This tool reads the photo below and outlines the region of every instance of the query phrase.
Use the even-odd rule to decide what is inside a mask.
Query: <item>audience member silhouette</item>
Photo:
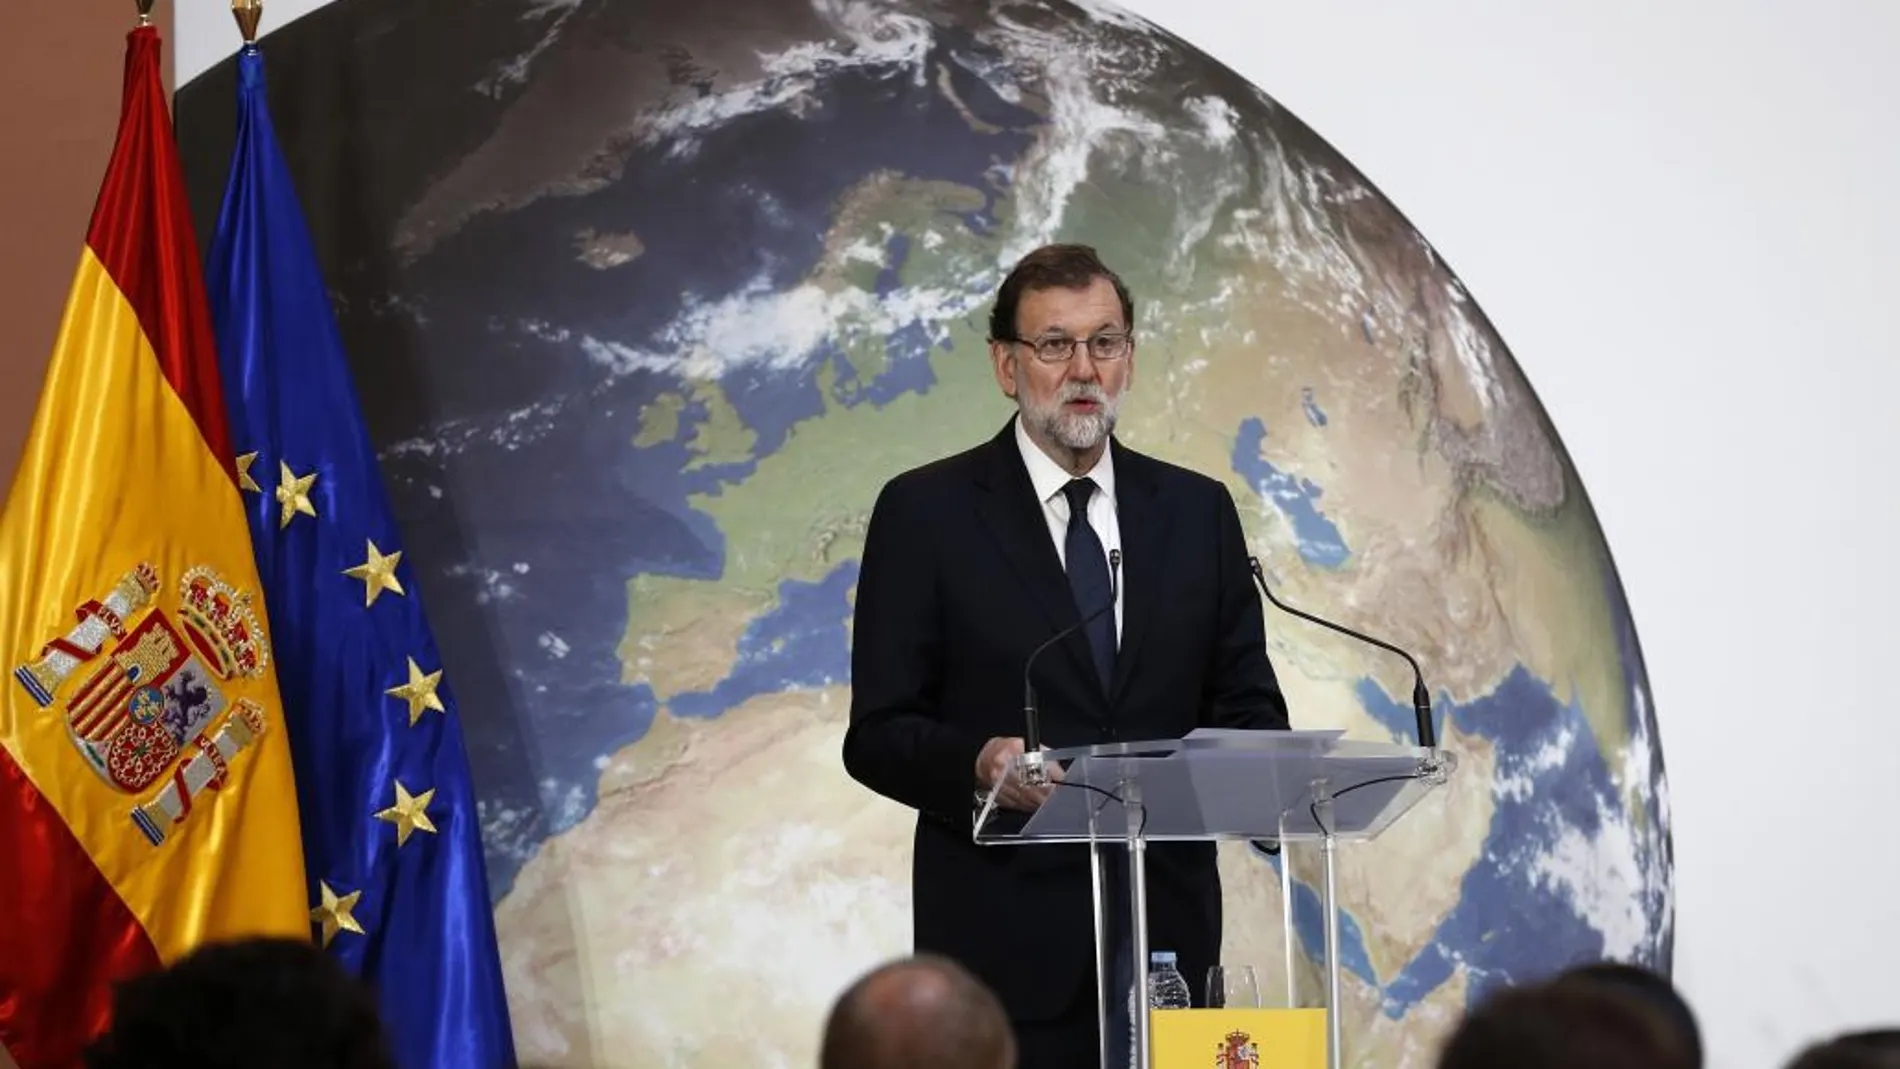
[[[1704,1054],[1698,1022],[1691,1007],[1668,978],[1641,966],[1607,961],[1576,967],[1558,977],[1556,983],[1567,985],[1596,985],[1632,996],[1657,1012],[1674,1030],[1683,1043],[1694,1065],[1704,1065]]]
[[[820,1058],[821,1069],[1015,1069],[1016,1049],[1010,1026],[998,998],[963,967],[946,958],[921,955],[886,964],[860,978],[838,998],[826,1022]]]
[[[111,1027],[87,1049],[84,1063],[87,1069],[310,1069],[394,1069],[375,1001],[366,989],[333,960],[307,941],[255,939],[203,946],[166,968],[123,982],[113,994]]]
[[[1846,1034],[1809,1047],[1790,1063],[1789,1069],[1900,1069],[1900,1030],[1878,1030]]]
[[[1520,989],[1507,989],[1488,998],[1461,1023],[1440,1052],[1439,1069],[1694,1069],[1697,1064],[1686,1043],[1667,1019],[1641,999],[1603,985],[1557,982]]]

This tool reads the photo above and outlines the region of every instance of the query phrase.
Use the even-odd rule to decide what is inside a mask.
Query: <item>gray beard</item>
[[[1114,410],[1106,407],[1096,414],[1067,414],[1060,411],[1034,413],[1034,424],[1045,438],[1071,450],[1082,452],[1093,448],[1103,442],[1115,430],[1116,418]]]
[[[1039,407],[1019,398],[1019,411],[1028,424],[1046,440],[1079,453],[1092,449],[1107,439],[1116,426],[1120,397],[1111,399],[1101,389],[1060,390],[1047,408]],[[1066,414],[1061,407],[1066,401],[1086,398],[1102,403],[1102,410],[1093,414]]]

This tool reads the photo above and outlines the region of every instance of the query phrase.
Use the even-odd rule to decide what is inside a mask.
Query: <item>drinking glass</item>
[[[1261,1004],[1258,982],[1253,965],[1215,965],[1208,970],[1206,996],[1206,1005],[1210,1008],[1259,1008]]]

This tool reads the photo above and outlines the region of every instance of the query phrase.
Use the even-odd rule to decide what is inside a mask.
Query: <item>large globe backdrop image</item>
[[[983,336],[994,289],[1019,255],[1048,240],[1091,243],[1133,288],[1139,348],[1118,434],[1129,446],[1224,480],[1239,505],[1251,547],[1284,599],[1412,649],[1424,665],[1457,774],[1379,839],[1344,851],[1344,965],[1351,1065],[1423,1067],[1462,1009],[1495,988],[1603,956],[1669,968],[1674,920],[1668,795],[1643,660],[1611,556],[1576,472],[1522,370],[1445,262],[1364,175],[1263,91],[1169,34],[1108,4],[966,0],[486,0],[339,0],[264,39],[275,117],[324,265],[413,570],[465,717],[513,1019],[523,1064],[578,1068],[812,1064],[825,1009],[863,968],[909,949],[910,812],[849,780],[839,758],[849,702],[852,605],[866,518],[886,478],[993,436],[1014,411],[991,375]],[[1297,726],[1410,742],[1412,675],[1400,660],[1266,607],[1269,645]],[[1280,882],[1269,861],[1238,847],[1223,853],[1227,961],[1256,965],[1270,999],[1285,994]],[[212,220],[231,146],[235,87],[228,62],[181,90],[178,116],[199,219]],[[1320,957],[1318,898],[1296,884],[1299,952]]]

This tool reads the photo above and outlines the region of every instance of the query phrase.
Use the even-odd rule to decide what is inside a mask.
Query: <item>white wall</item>
[[[1900,852],[1880,822],[1900,815],[1900,711],[1887,708],[1900,683],[1900,632],[1890,604],[1900,592],[1900,491],[1890,467],[1900,451],[1900,177],[1900,6],[1873,0],[1575,0],[1561,5],[1469,0],[1343,5],[1297,0],[1127,0],[1127,4],[1240,70],[1340,148],[1417,224],[1466,282],[1539,389],[1591,492],[1626,583],[1651,671],[1675,806],[1678,861],[1678,976],[1701,1013],[1715,1065],[1767,1069],[1812,1035],[1900,1017]],[[228,53],[238,41],[222,3],[180,4],[179,82]],[[322,0],[270,0],[265,27],[277,28]]]
[[[1479,0],[1345,4],[1290,0],[1124,0],[1131,7],[1230,64],[1330,140],[1406,213],[1462,277],[1540,391],[1593,498],[1627,587],[1651,673],[1676,815],[1679,980],[1700,1010],[1717,1066],[1766,1067],[1823,1030],[1900,1018],[1900,852],[1880,822],[1900,817],[1900,623],[1900,479],[1900,184],[1900,6],[1875,0],[1592,0],[1558,5]]]
[[[175,85],[182,86],[238,49],[242,43],[242,37],[230,12],[230,5],[222,0],[175,0],[174,31]],[[328,4],[334,0],[265,0],[259,33],[266,35],[311,12]]]

